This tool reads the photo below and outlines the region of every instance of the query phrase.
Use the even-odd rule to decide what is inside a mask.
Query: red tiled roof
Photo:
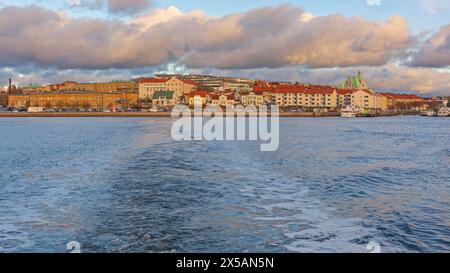
[[[227,100],[236,100],[236,98],[234,94],[231,94],[227,96]]]
[[[340,95],[346,95],[353,94],[354,92],[354,90],[352,89],[337,89],[337,93]]]
[[[386,93],[380,93],[383,95],[394,99],[407,100],[425,100],[421,97],[413,94],[404,94]]]
[[[313,95],[320,94],[318,95],[327,94],[331,94],[336,90],[332,87],[328,86],[321,86],[313,85],[309,86],[301,85],[280,85],[275,88],[274,89],[273,93],[287,94],[290,93],[300,93]]]
[[[194,97],[196,96],[205,97],[209,94],[205,91],[197,91],[193,92],[192,91],[189,95],[188,93],[188,97]]]
[[[215,100],[219,100],[221,96],[225,95],[227,98],[227,100],[236,100],[235,94],[214,94],[209,96],[212,98],[210,99]]]

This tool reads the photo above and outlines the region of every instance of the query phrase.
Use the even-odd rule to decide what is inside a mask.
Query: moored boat
[[[362,113],[362,110],[360,106],[356,105],[350,105],[341,110],[341,115],[342,117],[346,117],[351,118],[356,117]]]
[[[439,117],[446,117],[450,116],[450,109],[447,107],[442,107],[438,110],[437,115]]]
[[[422,116],[431,117],[432,117],[436,116],[436,112],[432,110],[426,110],[428,111],[423,111],[422,114]]]

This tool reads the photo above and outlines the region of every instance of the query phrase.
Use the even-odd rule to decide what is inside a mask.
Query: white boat
[[[437,116],[436,115],[435,111],[431,110],[426,110],[428,111],[423,111],[422,114],[422,116],[431,117]]]
[[[45,109],[42,107],[29,107],[27,110],[27,112],[32,113],[39,113],[44,112]]]
[[[441,107],[438,112],[437,115],[439,117],[448,117],[450,114],[450,109],[447,107]]]
[[[350,117],[348,118],[356,117],[360,114],[362,113],[362,109],[360,106],[356,105],[350,105],[341,110],[341,116],[344,117]]]

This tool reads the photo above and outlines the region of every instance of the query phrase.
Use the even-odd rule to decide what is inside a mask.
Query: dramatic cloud
[[[445,67],[450,66],[450,24],[441,28],[438,32],[425,42],[423,47],[413,58],[411,65],[415,66],[434,67]]]
[[[386,22],[381,24],[365,20],[361,18],[347,18],[339,15],[313,18],[307,22],[300,20],[302,11],[291,6],[283,6],[275,9],[269,8],[254,10],[244,14],[233,15],[217,20],[209,21],[205,28],[204,34],[200,38],[198,48],[192,50],[185,55],[183,60],[188,66],[195,67],[209,66],[223,68],[279,67],[289,65],[305,65],[313,68],[328,67],[346,67],[360,65],[382,65],[397,57],[401,56],[406,48],[411,45],[413,40],[404,19],[400,17],[392,17]]]
[[[174,8],[155,11],[148,15],[134,18],[127,22],[117,20],[78,19],[35,6],[22,8],[10,7],[0,10],[0,36],[2,40],[0,47],[0,66],[10,66],[33,64],[37,66],[70,69],[132,68],[159,65],[171,62],[177,62],[188,67],[208,67],[226,69],[267,67],[272,68],[293,65],[302,65],[315,68],[332,67],[347,67],[363,65],[383,65],[402,56],[413,40],[405,20],[396,16],[383,23],[374,22],[355,17],[349,18],[337,15],[321,17],[315,17],[290,4],[277,7],[263,8],[221,17],[209,17],[200,12],[185,14]],[[118,0],[116,8],[120,5]]]

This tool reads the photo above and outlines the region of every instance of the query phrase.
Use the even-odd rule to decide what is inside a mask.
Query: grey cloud
[[[450,25],[441,27],[439,31],[426,41],[422,48],[413,56],[413,60],[409,64],[413,66],[436,67],[445,67],[450,66]]]

